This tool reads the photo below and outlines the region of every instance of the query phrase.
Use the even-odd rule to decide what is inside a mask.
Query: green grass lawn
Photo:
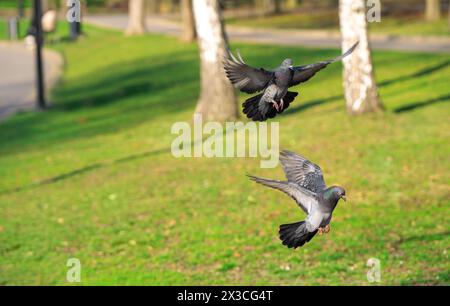
[[[265,17],[243,18],[231,18],[227,20],[228,23],[234,25],[264,28],[297,29],[319,29],[324,30],[339,31],[339,17],[337,12],[333,11],[318,11],[320,12],[294,13],[283,14]],[[396,35],[425,35],[450,36],[450,30],[448,24],[448,18],[443,17],[440,21],[430,22],[425,21],[422,16],[386,16],[382,15],[381,22],[369,23],[371,33],[378,33]]]
[[[13,9],[17,9],[18,7],[18,0],[1,0],[0,5],[0,9],[6,9],[4,8]],[[30,0],[24,0],[23,3],[23,4],[25,8],[29,8],[32,7],[32,1]]]
[[[8,22],[7,18],[1,18],[0,16],[0,40],[4,40],[9,39],[8,30]],[[21,19],[19,22],[19,37],[23,39],[26,35],[28,28],[30,25],[30,21],[25,19]]]
[[[304,215],[287,196],[252,183],[245,173],[282,179],[282,169],[261,169],[257,158],[209,159],[173,158],[169,150],[175,136],[170,133],[173,122],[191,120],[199,90],[198,55],[195,44],[183,44],[172,38],[154,35],[128,38],[119,33],[86,27],[87,36],[76,43],[63,42],[53,47],[62,52],[67,60],[63,79],[53,94],[53,107],[45,112],[17,114],[0,125],[0,284],[66,284],[67,260],[75,256],[82,262],[82,285],[130,284],[153,285],[198,285],[202,284],[291,285],[366,285],[367,259],[374,257],[381,261],[382,284],[449,284],[449,162],[450,64],[448,56],[393,52],[374,52],[374,61],[382,98],[387,110],[385,114],[350,117],[346,114],[342,95],[341,64],[332,65],[308,83],[298,87],[300,95],[287,112],[279,117],[282,148],[303,154],[322,166],[328,184],[340,184],[346,188],[348,201],[339,205],[335,213],[330,234],[314,238],[306,247],[294,251],[283,247],[277,237],[279,224],[299,221]],[[336,56],[340,50],[296,48],[233,43],[232,48],[239,47],[249,64],[275,67],[283,57],[291,57],[298,63],[308,63]]]
[[[47,33],[46,36],[47,42],[50,40],[67,40],[69,33],[69,25],[67,22],[63,22],[59,21],[56,26],[55,33]],[[0,41],[5,40],[9,40],[8,27],[7,18],[0,18]],[[27,35],[27,32],[30,26],[30,19],[20,19],[19,24],[19,38],[22,39]]]

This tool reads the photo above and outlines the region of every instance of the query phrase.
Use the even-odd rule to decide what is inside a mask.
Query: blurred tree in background
[[[182,32],[182,37],[181,37],[183,41],[190,42],[194,41],[196,37],[195,23],[194,16],[192,6],[192,0],[182,0],[181,3],[182,23],[183,21]]]
[[[149,0],[148,6],[148,10],[149,14],[155,14],[160,13],[160,10],[162,1],[160,0]]]
[[[128,15],[129,17],[128,26],[126,30],[126,35],[135,35],[144,34],[146,31],[145,19],[146,15],[145,4],[146,0],[129,0],[129,11]]]
[[[264,15],[268,15],[277,14],[281,13],[281,0],[259,0],[258,2],[257,0],[257,5],[259,5],[262,9],[264,13]]]
[[[426,0],[426,5],[425,16],[426,20],[431,21],[435,21],[440,19],[441,15],[441,13],[440,0]]]
[[[203,115],[203,119],[207,121],[219,121],[221,122],[237,118],[237,106],[234,88],[228,80],[225,74],[222,63],[223,58],[227,56],[228,43],[224,27],[220,5],[218,0],[193,0],[193,5],[200,52],[201,66],[200,70],[201,82],[201,90],[199,99],[195,112]]]
[[[364,0],[340,0],[340,19],[342,39],[342,50],[348,50],[355,42],[359,41],[359,45],[351,56],[344,59],[344,84],[347,109],[348,113],[353,114],[360,114],[368,112],[377,111],[382,109],[375,80],[368,37],[368,30]]]

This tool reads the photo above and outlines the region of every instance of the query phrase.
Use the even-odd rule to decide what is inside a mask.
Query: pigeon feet
[[[274,100],[273,100],[270,102],[274,105],[272,106],[278,111],[276,112],[280,112],[282,109],[283,111],[284,103],[283,99],[281,99],[279,104]]]
[[[277,111],[278,113],[280,109],[279,108],[278,103],[274,100],[273,100],[270,102],[274,105],[273,106]]]
[[[324,227],[319,227],[318,231],[319,235],[326,234],[328,234],[329,233],[331,228],[329,224]]]

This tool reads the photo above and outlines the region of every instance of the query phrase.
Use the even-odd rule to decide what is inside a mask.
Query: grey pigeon
[[[299,93],[288,91],[288,88],[307,81],[311,78],[318,72],[332,63],[338,61],[351,54],[359,43],[357,42],[344,54],[333,59],[312,64],[299,66],[294,67],[291,59],[285,59],[278,68],[271,70],[253,68],[245,63],[238,50],[237,53],[237,58],[229,51],[229,58],[224,58],[224,68],[227,76],[233,85],[241,91],[249,94],[257,92],[262,92],[248,99],[242,104],[244,113],[254,121],[264,121],[275,116],[288,108],[290,104]]]
[[[338,186],[326,187],[321,168],[303,157],[288,151],[282,151],[280,154],[280,161],[288,181],[281,181],[249,176],[253,180],[263,185],[280,190],[293,198],[300,207],[307,215],[306,220],[290,224],[284,224],[279,227],[279,236],[283,244],[290,248],[295,248],[300,247],[311,240],[317,232],[321,233],[328,233],[330,229],[330,223],[334,209],[340,199],[346,200],[344,188]]]

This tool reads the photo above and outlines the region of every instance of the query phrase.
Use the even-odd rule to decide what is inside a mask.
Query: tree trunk
[[[66,19],[66,15],[68,7],[67,4],[67,0],[60,0],[59,13],[60,19],[66,20],[64,19]]]
[[[380,101],[375,80],[368,37],[368,31],[366,17],[365,0],[340,0],[340,22],[342,41],[342,50],[348,50],[355,42],[359,41],[359,45],[355,50],[352,55],[347,57],[343,60],[344,68],[344,85],[347,111],[351,114],[360,114],[368,112],[377,111],[382,109],[382,105]]]
[[[170,3],[169,12],[172,13],[176,13],[180,3],[179,2],[178,0],[171,0]]]
[[[192,7],[192,0],[182,0],[181,6],[182,20],[183,25],[182,26],[182,37],[181,37],[183,41],[190,42],[194,41],[196,37],[195,24],[194,15]]]
[[[128,26],[126,30],[126,35],[137,35],[146,33],[145,16],[145,0],[129,0],[129,14],[128,12],[129,17]]]
[[[295,9],[299,7],[301,3],[301,0],[288,0],[287,3],[287,7],[290,9]]]
[[[439,20],[441,15],[440,0],[426,0],[426,6],[425,15],[425,19],[428,21],[435,21]]]
[[[48,11],[49,9],[49,1],[47,0],[41,0],[41,4],[42,12],[44,13]]]
[[[149,1],[148,10],[149,14],[157,14],[161,12],[161,0],[147,0]]]
[[[200,53],[201,67],[201,88],[200,97],[196,109],[196,113],[202,114],[204,121],[219,121],[234,120],[237,116],[237,109],[235,93],[234,89],[226,76],[222,63],[223,59],[227,54],[228,45],[222,17],[218,0],[193,0],[193,6]]]
[[[281,11],[281,0],[259,0],[258,2],[258,6],[261,7],[264,15],[270,15],[279,14]]]

